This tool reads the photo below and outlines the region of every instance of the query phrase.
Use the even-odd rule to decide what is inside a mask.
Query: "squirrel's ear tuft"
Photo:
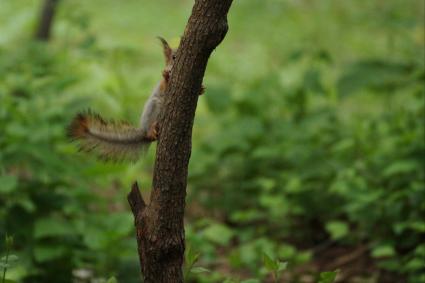
[[[163,50],[166,62],[167,65],[171,63],[172,59],[172,54],[173,52],[167,41],[163,38],[159,36],[156,37],[161,41],[163,48]]]
[[[159,36],[157,36],[157,37],[161,42],[164,48],[166,48],[166,47],[170,48],[168,43],[163,37]]]

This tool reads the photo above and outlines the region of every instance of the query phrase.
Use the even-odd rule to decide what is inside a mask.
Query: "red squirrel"
[[[176,50],[172,49],[164,38],[158,37],[162,44],[166,65],[162,73],[162,78],[156,86],[144,106],[140,121],[140,126],[136,128],[126,122],[121,122],[107,121],[97,114],[90,111],[77,114],[73,119],[68,129],[68,135],[74,140],[78,141],[82,151],[89,152],[94,152],[100,159],[117,161],[124,160],[137,160],[153,141],[157,140],[158,136],[158,120],[164,104],[164,97],[169,81],[171,69],[174,63]],[[204,92],[205,88],[202,85],[200,95]]]

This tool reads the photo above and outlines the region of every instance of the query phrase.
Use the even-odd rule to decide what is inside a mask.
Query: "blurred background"
[[[200,97],[193,132],[193,149],[190,163],[186,215],[187,262],[194,264],[185,268],[188,282],[319,282],[319,272],[339,270],[337,282],[425,282],[425,239],[424,50],[424,0],[339,1],[335,0],[235,0],[229,14],[229,33],[210,59],[204,81],[207,93]],[[44,0],[0,0],[0,256],[10,253],[6,278],[17,282],[104,282],[112,276],[124,283],[140,282],[133,218],[125,198],[132,182],[138,180],[145,196],[149,197],[155,148],[151,147],[148,156],[135,164],[104,164],[81,152],[66,137],[67,124],[76,112],[90,108],[109,118],[138,123],[143,104],[161,75],[163,65],[162,50],[156,36],[162,35],[176,48],[194,2],[187,0],[169,1],[59,0],[55,6],[50,36],[35,36]],[[4,269],[6,262],[3,256],[0,267]]]

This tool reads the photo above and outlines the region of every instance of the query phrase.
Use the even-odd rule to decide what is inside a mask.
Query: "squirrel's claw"
[[[147,138],[152,141],[154,141],[158,139],[159,129],[159,127],[158,122],[153,122],[155,123],[152,123],[149,129],[147,134]]]
[[[153,125],[153,135],[156,141],[158,139],[159,131],[159,126],[158,122],[154,122]]]
[[[199,95],[203,95],[205,93],[206,87],[203,85],[201,85],[201,87]]]
[[[162,75],[165,81],[168,82],[170,78],[170,76],[171,70],[165,69],[164,71],[163,69]]]

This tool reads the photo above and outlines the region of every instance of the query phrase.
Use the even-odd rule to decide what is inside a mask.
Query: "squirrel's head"
[[[163,38],[159,36],[158,37],[158,38],[161,42],[163,47],[163,51],[167,68],[171,68],[175,58],[176,50],[172,49],[169,45],[167,41]]]

